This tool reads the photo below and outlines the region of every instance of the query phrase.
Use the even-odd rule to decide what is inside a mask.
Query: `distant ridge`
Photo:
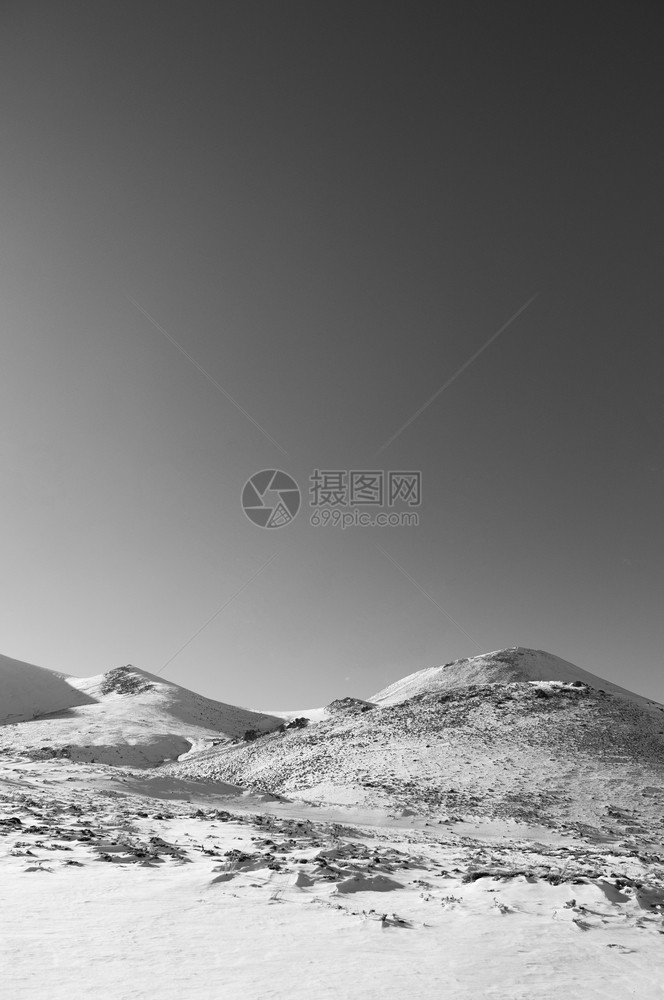
[[[651,700],[627,690],[554,655],[544,651],[520,647],[513,647],[457,660],[436,667],[425,668],[404,677],[373,695],[370,700],[384,706],[397,704],[419,694],[441,690],[446,691],[471,685],[506,684],[515,682],[542,681],[583,682],[591,687],[627,697],[642,704],[654,704]]]
[[[96,676],[84,678],[70,676],[30,664],[0,656],[0,738],[4,727],[13,727],[10,739],[27,752],[63,753],[70,760],[140,767],[154,766],[188,752],[195,746],[240,738],[247,732],[266,734],[281,725],[282,719],[212,700],[132,665],[117,667]]]
[[[135,701],[164,713],[174,722],[179,722],[186,726],[203,727],[234,737],[241,736],[249,727],[261,732],[269,731],[281,723],[281,719],[261,712],[253,711],[205,697],[192,690],[132,665],[115,668],[97,676],[82,678],[68,678],[69,683],[92,700],[106,706],[109,712],[118,698],[126,700],[125,712],[132,713],[131,702]]]

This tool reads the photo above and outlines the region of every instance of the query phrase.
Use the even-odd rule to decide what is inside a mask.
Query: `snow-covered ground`
[[[132,774],[58,760],[39,764],[10,761],[2,779],[0,950],[5,996],[126,1000],[133,998],[322,998],[400,998],[555,997],[649,998],[662,997],[663,867],[610,845],[591,844],[559,833],[538,844],[528,828],[512,824],[490,829],[377,823],[354,824],[352,811],[336,822],[314,809],[239,797],[226,789],[158,784],[137,788]]]
[[[376,707],[358,700],[333,703],[309,728],[274,729],[304,713],[254,714],[215,703],[134,669],[85,680],[59,678],[91,701],[51,709],[52,716],[0,726],[0,965],[3,994],[14,1000],[181,1000],[271,1000],[495,998],[664,998],[664,860],[662,726],[659,709],[573,685],[570,678],[528,678],[452,693],[420,688],[414,700]],[[63,688],[28,670],[31,694],[3,685],[0,670],[0,705],[40,705],[42,714]],[[193,749],[174,763],[177,738]],[[112,746],[117,748],[116,767],[104,759]]]
[[[250,743],[238,742],[209,747],[162,769],[175,776],[228,781],[317,803],[381,808],[394,815],[411,812],[435,819],[459,815],[512,817],[555,824],[580,822],[609,835],[649,831],[660,843],[664,837],[664,713],[661,706],[649,705],[573,682],[535,680],[419,693],[411,699],[372,709],[362,702],[329,714],[314,726],[282,732],[276,730]]]
[[[326,718],[328,714],[326,707],[319,707],[319,708],[295,710],[270,710],[264,713],[278,718],[284,722],[290,722],[297,718],[306,718],[311,722],[319,722]]]

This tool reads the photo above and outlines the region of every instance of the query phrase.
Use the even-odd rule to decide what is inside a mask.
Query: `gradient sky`
[[[0,8],[0,464],[2,476],[0,652],[54,669],[86,676],[129,662],[219,700],[266,709],[310,707],[350,693],[365,697],[410,671],[509,645],[540,647],[635,691],[664,701],[663,627],[662,150],[661,45],[653,7],[608,4],[582,15],[563,5],[304,3],[41,3],[24,0]],[[424,493],[418,528],[311,527],[307,490],[313,469],[421,469]],[[306,493],[298,518],[280,530],[260,530],[245,517],[239,499],[246,478],[262,468],[284,468]],[[534,294],[536,299],[376,458],[376,451]]]

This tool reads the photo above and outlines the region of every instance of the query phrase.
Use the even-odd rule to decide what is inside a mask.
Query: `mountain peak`
[[[567,683],[579,681],[594,688],[605,690],[641,702],[648,700],[585,670],[546,651],[515,646],[449,662],[437,667],[425,668],[400,679],[372,696],[370,700],[384,706],[398,703],[421,693],[440,690],[444,691],[476,685],[520,683],[531,681],[559,681]]]
[[[104,674],[104,678],[100,686],[100,693],[104,695],[112,693],[125,694],[138,694],[154,689],[154,684],[140,671],[130,664],[109,670]]]

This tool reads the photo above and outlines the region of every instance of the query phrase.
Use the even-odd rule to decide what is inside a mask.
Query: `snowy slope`
[[[421,685],[421,675],[414,675],[423,690],[408,699],[375,705],[350,699],[347,709],[331,713],[305,729],[271,733],[253,742],[208,748],[166,768],[170,773],[191,778],[221,780],[319,803],[382,808],[396,815],[409,813],[447,822],[453,816],[496,817],[552,823],[579,822],[609,833],[629,815],[635,829],[645,830],[655,822],[660,833],[664,794],[664,707],[605,690],[599,677],[596,688],[579,680],[579,671],[554,663],[555,671],[575,680],[534,680],[524,671],[527,680],[511,680],[517,671],[491,654],[476,661],[471,684],[451,683],[449,687]],[[540,673],[551,676],[546,653],[539,662]],[[497,682],[497,673],[510,680]]]
[[[523,826],[494,830],[372,822],[350,810],[341,823],[326,817],[325,811],[282,804],[246,807],[210,789],[187,801],[146,789],[136,794],[120,772],[58,760],[37,764],[12,762],[0,770],[0,963],[4,996],[18,1000],[226,1000],[438,1000],[442,999],[549,1000],[562,996],[587,1000],[661,1000],[664,865],[626,843],[595,843],[560,832],[545,837]]]
[[[42,758],[56,755],[79,761],[143,767],[174,759],[198,746],[208,746],[215,740],[241,737],[249,728],[262,733],[272,730],[281,723],[280,719],[211,700],[150,673],[131,666],[120,667],[91,678],[66,677],[41,668],[9,661],[12,667],[0,674],[0,705],[8,706],[0,732],[0,747],[19,747],[27,754],[39,753]]]
[[[580,681],[592,687],[622,695],[643,703],[650,703],[646,699],[584,670],[571,663],[544,651],[517,647],[513,647],[447,663],[441,666],[426,668],[406,676],[372,696],[371,700],[383,705],[392,705],[424,692],[445,691],[474,684],[483,685],[496,683],[505,684],[512,682],[539,681]]]
[[[498,997],[549,1000],[562,994],[592,1000],[655,999],[663,997],[664,871],[664,715],[660,706],[610,691],[612,686],[546,654],[509,650],[476,658],[438,682],[442,668],[414,675],[380,704],[345,697],[318,711],[265,715],[212,701],[132,666],[81,680],[4,659],[0,681],[0,704],[26,712],[50,709],[52,714],[0,726],[0,969],[6,995],[30,1000],[98,997],[108,1000],[215,1000],[219,997],[284,1000],[379,1000]],[[279,723],[304,714],[313,717],[309,726],[280,729]],[[248,729],[264,733],[250,742],[230,738]],[[260,795],[270,789],[289,798]]]
[[[91,703],[93,699],[82,690],[78,690],[69,683],[72,679],[67,675],[31,664],[0,655],[0,725],[32,718],[39,715]]]
[[[110,707],[119,698],[124,698],[128,695],[142,706],[149,705],[177,722],[190,726],[200,726],[231,737],[241,736],[249,727],[264,732],[274,728],[282,721],[265,713],[253,711],[213,700],[149,672],[132,666],[118,668],[90,678],[69,678],[69,683],[91,698]]]
[[[292,721],[297,718],[306,718],[311,722],[319,722],[327,716],[328,712],[326,707],[319,707],[319,708],[296,710],[271,710],[260,713],[279,718],[282,722],[287,723]]]

